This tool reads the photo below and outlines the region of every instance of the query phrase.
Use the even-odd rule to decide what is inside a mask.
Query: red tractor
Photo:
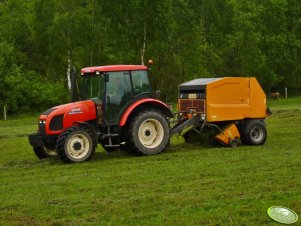
[[[103,66],[84,68],[80,71],[83,78],[82,101],[62,105],[51,108],[40,115],[38,125],[39,129],[38,132],[29,135],[29,141],[32,146],[35,153],[39,158],[45,158],[57,155],[65,162],[82,162],[91,158],[99,142],[106,151],[110,152],[118,148],[127,149],[138,154],[139,153],[150,155],[159,153],[164,150],[169,141],[170,133],[168,119],[173,117],[173,114],[167,105],[158,99],[156,95],[152,92],[148,77],[148,67],[140,65],[115,65],[111,66]]]

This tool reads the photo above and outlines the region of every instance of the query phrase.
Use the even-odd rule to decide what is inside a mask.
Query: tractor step
[[[108,145],[106,143],[105,147],[107,148],[114,147],[120,147],[120,145]]]
[[[104,139],[108,137],[116,137],[120,135],[118,134],[103,134],[102,137],[102,139]]]

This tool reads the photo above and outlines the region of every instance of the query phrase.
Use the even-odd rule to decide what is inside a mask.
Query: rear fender
[[[122,116],[119,122],[119,126],[122,127],[126,124],[127,121],[130,116],[137,108],[142,107],[147,105],[153,106],[151,107],[159,110],[163,112],[166,117],[173,118],[174,116],[172,112],[167,105],[163,102],[159,100],[151,98],[144,98],[134,103],[128,107]]]

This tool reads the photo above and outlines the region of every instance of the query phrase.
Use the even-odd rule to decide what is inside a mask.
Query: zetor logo
[[[82,109],[80,108],[75,108],[71,110],[68,114],[79,114],[83,113]]]

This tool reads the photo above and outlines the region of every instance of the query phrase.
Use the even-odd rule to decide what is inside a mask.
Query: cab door
[[[121,111],[124,107],[132,98],[132,88],[131,83],[130,72],[128,71],[121,71],[119,72],[110,72],[106,74],[106,81],[105,102],[106,102],[105,107],[105,121],[107,125],[111,125],[118,124],[118,116]]]

